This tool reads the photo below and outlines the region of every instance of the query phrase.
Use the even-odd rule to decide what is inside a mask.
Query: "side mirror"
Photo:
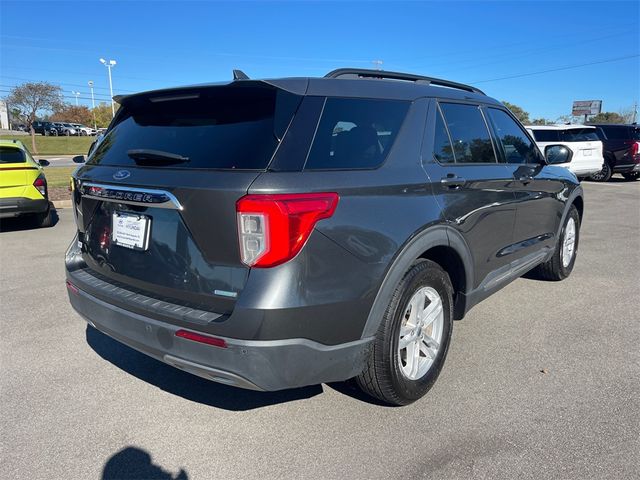
[[[49,161],[44,159],[39,159],[41,160],[38,160],[39,165],[43,167],[46,167],[50,165],[50,163]]]
[[[80,155],[78,156],[74,156],[72,159],[73,162],[78,164],[85,163],[85,157],[84,155]]]
[[[552,165],[568,163],[572,160],[573,153],[570,149],[563,145],[549,145],[545,147],[545,157],[548,164]]]

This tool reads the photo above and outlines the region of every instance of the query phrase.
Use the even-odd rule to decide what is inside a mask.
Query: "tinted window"
[[[316,169],[351,169],[374,168],[383,163],[396,137],[407,112],[409,103],[400,101],[364,99],[327,98],[313,143],[305,166],[305,170]]]
[[[157,150],[188,157],[189,162],[170,164],[174,168],[261,169],[266,168],[298,105],[300,97],[270,87],[237,86],[207,88],[196,91],[185,91],[180,98],[165,100],[161,97],[132,99],[121,114],[116,125],[105,135],[90,158],[88,164],[117,165],[132,165],[136,162],[126,154],[130,149],[144,149]]]
[[[632,128],[631,131],[631,139],[633,140],[640,141],[640,129],[638,128]]]
[[[598,141],[599,139],[595,128],[584,128],[582,129],[568,129],[562,131],[560,137],[561,141],[566,142]]]
[[[495,163],[496,160],[490,136],[485,122],[481,112],[477,106],[458,104],[441,104],[441,108],[452,140],[456,161],[459,163]]]
[[[451,141],[441,114],[438,108],[436,119],[434,142],[434,150],[433,154],[435,159],[440,163],[451,163],[455,162]]]
[[[606,135],[609,140],[625,140],[629,139],[629,127],[625,126],[601,126],[600,128],[604,131]]]
[[[559,142],[559,134],[558,130],[532,130],[535,140],[539,142]]]
[[[24,163],[27,160],[23,151],[17,148],[10,147],[6,147],[2,146],[0,149],[0,164]]]
[[[501,110],[490,108],[488,112],[495,129],[497,137],[501,145],[506,163],[514,163],[518,164],[525,163],[539,163],[539,159],[537,148],[521,128],[508,114]]]

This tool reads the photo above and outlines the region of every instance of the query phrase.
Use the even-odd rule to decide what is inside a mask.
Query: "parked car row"
[[[548,145],[561,143],[566,146],[572,153],[567,163],[562,165],[574,173],[578,178],[604,182],[608,181],[614,173],[619,173],[627,180],[637,180],[640,176],[640,127],[635,124],[627,125],[619,124],[599,125],[564,125],[526,126],[528,132],[532,135],[541,151],[545,151]]]
[[[83,136],[96,135],[97,130],[78,123],[55,122],[37,121],[33,123],[34,132],[46,136],[57,136],[61,135],[68,136]]]

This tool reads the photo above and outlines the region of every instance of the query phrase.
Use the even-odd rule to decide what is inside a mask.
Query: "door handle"
[[[465,185],[466,181],[465,179],[454,174],[447,174],[446,177],[441,178],[440,182],[442,186],[447,188],[454,189],[458,188]]]

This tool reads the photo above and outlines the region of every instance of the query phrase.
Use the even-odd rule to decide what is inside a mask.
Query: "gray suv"
[[[89,324],[119,341],[161,361],[210,380],[244,388],[269,391],[354,378],[364,391],[390,404],[408,404],[424,395],[436,380],[447,354],[454,319],[461,319],[475,305],[528,271],[544,279],[561,280],[571,273],[576,257],[583,204],[582,188],[569,170],[551,165],[570,161],[571,151],[560,145],[548,145],[544,157],[523,127],[503,105],[470,86],[422,76],[370,70],[339,69],[322,78],[249,79],[239,71],[232,82],[152,91],[117,98],[121,107],[103,138],[92,147],[86,163],[74,173],[73,202],[78,232],[66,255],[67,288],[72,306]]]

